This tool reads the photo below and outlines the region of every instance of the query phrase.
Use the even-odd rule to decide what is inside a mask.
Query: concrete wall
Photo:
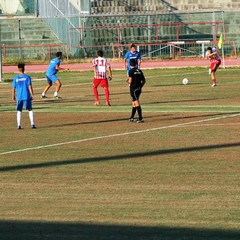
[[[20,0],[10,0],[12,1],[6,0],[0,0],[0,4],[2,8],[2,12],[8,14],[14,14],[18,11],[20,11],[24,12],[24,8],[22,6],[21,8]],[[20,10],[19,8],[20,6]]]

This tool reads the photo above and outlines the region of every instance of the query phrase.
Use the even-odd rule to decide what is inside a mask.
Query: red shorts
[[[93,81],[93,85],[94,87],[98,87],[99,85],[104,88],[107,88],[108,86],[108,80],[106,79],[100,79],[94,78]]]
[[[210,63],[210,67],[212,71],[216,71],[216,68],[220,66],[221,62],[221,60],[217,60],[219,61],[215,61]]]

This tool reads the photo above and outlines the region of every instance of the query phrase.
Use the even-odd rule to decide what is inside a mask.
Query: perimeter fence
[[[234,37],[237,32],[237,28],[232,29],[234,23],[228,19],[223,11],[207,11],[209,12],[185,13],[147,13],[95,15],[81,14],[77,16],[45,17],[32,17],[32,19],[26,17],[1,20],[0,25],[1,48],[3,56],[3,61],[7,62],[12,59],[31,59],[41,61],[49,60],[58,51],[64,52],[67,60],[87,58],[91,58],[96,56],[96,52],[100,47],[104,52],[105,56],[109,58],[120,58],[124,56],[129,47],[130,43],[135,43],[144,58],[153,58],[165,59],[184,58],[203,57],[208,45],[216,47],[221,33],[224,39],[224,53],[226,57],[237,57],[240,46],[239,38]],[[237,12],[230,15],[237,17]]]

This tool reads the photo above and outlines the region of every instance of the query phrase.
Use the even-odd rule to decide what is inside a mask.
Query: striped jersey
[[[222,59],[220,57],[216,52],[216,54],[210,57],[209,58],[210,62],[218,62]]]
[[[107,69],[111,66],[110,65],[107,60],[103,57],[99,57],[95,58],[92,62],[93,66],[95,69],[95,74],[94,78],[99,79],[106,79],[107,77],[107,72],[106,74]]]

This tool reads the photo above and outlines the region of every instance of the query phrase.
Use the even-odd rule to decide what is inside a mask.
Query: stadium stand
[[[240,2],[232,0],[178,0],[109,0],[91,0],[89,5],[85,4],[82,9],[78,6],[76,0],[62,1],[59,0],[53,1],[42,0],[38,2],[40,8],[33,10],[33,4],[34,0],[29,1],[22,1],[26,9],[31,9],[32,14],[23,16],[7,16],[1,15],[1,43],[6,46],[44,44],[64,44],[68,45],[70,54],[75,57],[85,57],[92,56],[96,50],[90,46],[105,46],[110,53],[112,50],[109,46],[120,43],[123,45],[131,42],[144,43],[148,43],[176,41],[217,40],[220,34],[223,30],[227,39],[236,41],[237,48],[240,48],[240,30],[238,26],[239,22]],[[37,50],[33,51],[28,49],[24,49],[25,56],[30,57],[38,55]],[[13,55],[20,50],[12,49],[7,53]],[[155,52],[155,47],[151,47],[151,51]],[[204,22],[211,22],[213,24],[204,24]],[[28,2],[31,2],[31,6],[27,7]],[[145,51],[150,51],[147,46]],[[159,26],[157,29],[154,24]]]

